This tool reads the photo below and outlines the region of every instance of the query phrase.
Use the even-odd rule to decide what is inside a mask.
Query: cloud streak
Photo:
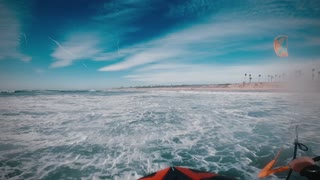
[[[88,59],[94,57],[100,53],[101,51],[98,47],[98,41],[96,37],[94,36],[90,36],[83,34],[85,35],[76,35],[71,37],[65,42],[61,44],[57,41],[49,37],[50,40],[54,42],[57,46],[57,47],[51,55],[55,60],[50,66],[52,68],[65,67],[73,64],[74,61]]]
[[[124,62],[119,63],[114,65],[112,65],[99,69],[99,71],[116,71],[128,69],[134,67],[141,65],[147,64],[158,61],[160,60],[169,58],[174,57],[181,53],[182,52],[169,50],[165,51],[160,51],[152,50],[150,51],[145,51],[141,53],[137,53],[137,54],[129,58]]]
[[[7,7],[4,4],[0,3],[0,10],[1,8],[0,15],[0,40],[1,38],[0,45],[0,60],[9,59],[18,59],[22,61],[27,62],[31,61],[32,58],[20,52],[21,38],[19,37],[23,36],[26,37],[20,32],[21,30],[21,26],[19,21],[16,17],[15,19],[15,14]]]
[[[47,37],[52,41],[60,48],[67,54],[69,54],[71,58],[75,58],[75,55],[74,55],[69,51],[62,46],[61,45],[58,41],[55,40],[50,37]]]

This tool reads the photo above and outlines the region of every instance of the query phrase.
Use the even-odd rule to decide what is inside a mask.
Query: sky
[[[262,75],[261,80],[267,80],[267,75],[290,71],[303,67],[314,68],[320,72],[320,1],[316,0],[303,1],[299,0],[270,0],[266,1],[246,0],[237,1],[229,0],[104,0],[0,0],[0,89],[103,89],[113,87],[123,87],[149,85],[238,83],[245,80],[245,73],[252,74],[253,81],[258,81],[258,74]],[[288,35],[288,57],[278,57],[273,50],[273,40],[280,35]]]

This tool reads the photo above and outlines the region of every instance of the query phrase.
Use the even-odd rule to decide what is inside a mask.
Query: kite
[[[281,36],[277,36],[274,40],[274,50],[277,55],[277,56],[282,57],[287,57],[288,55],[288,36],[282,35]]]

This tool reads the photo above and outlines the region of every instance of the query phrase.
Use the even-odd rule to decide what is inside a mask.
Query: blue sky
[[[320,1],[315,0],[307,1],[266,1],[246,0],[242,1],[220,0],[192,0],[188,1],[180,0],[118,0],[100,1],[71,0],[67,1],[57,0],[53,1],[43,0],[0,0],[0,83],[0,89],[100,89],[112,87],[146,85],[169,84],[229,83],[242,82],[245,73],[251,73],[255,81],[260,73],[264,78],[269,74],[278,73],[291,70],[306,65],[320,70]],[[273,50],[273,39],[279,35],[287,35],[289,39],[289,57],[285,58],[277,57]]]

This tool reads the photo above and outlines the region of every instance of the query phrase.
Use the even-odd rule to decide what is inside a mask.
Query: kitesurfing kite
[[[288,55],[288,36],[282,35],[278,36],[274,39],[274,50],[277,55],[277,56],[282,57],[287,57]]]

